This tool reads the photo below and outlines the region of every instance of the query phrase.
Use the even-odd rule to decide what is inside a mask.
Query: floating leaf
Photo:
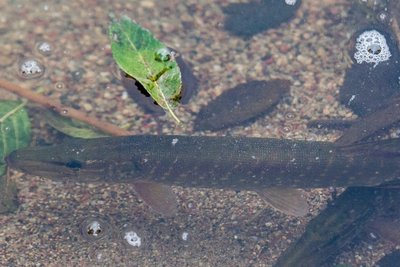
[[[89,125],[79,121],[71,119],[48,110],[43,112],[43,116],[47,123],[57,130],[69,136],[80,138],[86,138],[84,139],[103,137],[108,136],[108,135],[99,131],[95,129]]]
[[[178,105],[180,93],[182,87],[181,74],[179,67],[175,60],[175,54],[169,48],[154,37],[151,32],[135,23],[129,18],[125,16],[118,21],[111,24],[110,31],[111,46],[113,57],[120,68],[140,83],[157,103],[163,108],[168,111],[177,122],[180,122],[172,110]]]
[[[21,103],[20,101],[0,100],[0,175],[4,174],[5,170],[5,163],[4,158],[10,153],[15,150],[20,148],[25,147],[29,144],[31,135],[31,127],[29,118],[27,113],[25,109],[24,110],[25,103]]]

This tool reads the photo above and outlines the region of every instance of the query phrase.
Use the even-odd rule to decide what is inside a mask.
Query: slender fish
[[[335,186],[372,186],[397,178],[399,174],[400,154],[400,139],[396,139],[344,146],[339,146],[329,142],[316,142],[261,138],[235,137],[177,136],[169,135],[165,136],[139,135],[140,136],[98,138],[89,140],[75,139],[54,146],[26,148],[14,152],[6,159],[10,166],[32,174],[55,178],[73,179],[79,181],[131,182],[143,181],[158,182],[163,184],[191,187],[201,187],[224,188],[238,190],[258,190],[269,187],[311,188]]]

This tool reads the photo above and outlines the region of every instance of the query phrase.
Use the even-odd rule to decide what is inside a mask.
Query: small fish
[[[269,112],[277,105],[284,95],[288,93],[290,89],[290,81],[281,79],[268,80],[270,81],[255,80],[240,84],[231,89],[224,92],[205,106],[201,108],[194,122],[194,131],[211,130],[213,131],[243,124]]]
[[[146,135],[97,138],[88,140],[78,139],[69,140],[59,145],[21,149],[10,154],[6,159],[10,167],[32,174],[59,179],[73,180],[81,182],[124,182],[172,185],[191,187],[219,188],[238,190],[251,190],[259,192],[267,201],[288,214],[298,215],[306,213],[304,204],[290,210],[286,210],[295,200],[287,202],[283,190],[277,195],[275,190],[286,188],[313,188],[335,186],[372,186],[396,178],[399,173],[400,155],[400,139],[395,139],[340,147],[330,142],[315,142],[265,138],[193,136],[168,135],[164,136]],[[142,191],[150,193],[150,189],[142,184]],[[165,191],[163,187],[157,186],[157,192]]]

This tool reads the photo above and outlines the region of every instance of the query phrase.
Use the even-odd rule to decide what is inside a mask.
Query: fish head
[[[51,178],[53,177],[58,179],[62,177],[67,180],[94,182],[99,180],[104,181],[122,181],[125,179],[131,179],[139,175],[141,168],[140,160],[136,165],[134,159],[122,159],[118,157],[108,156],[116,152],[105,149],[99,149],[99,147],[87,146],[82,146],[71,143],[66,144],[40,147],[31,147],[17,150],[8,155],[5,160],[8,166],[26,173]]]

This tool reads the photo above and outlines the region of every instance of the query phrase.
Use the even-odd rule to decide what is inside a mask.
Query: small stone
[[[86,112],[87,111],[92,111],[93,109],[92,105],[88,103],[83,103],[82,105]]]
[[[312,64],[312,58],[302,55],[298,55],[300,56],[297,56],[297,60],[302,64],[307,66],[311,64]]]
[[[292,48],[287,44],[282,44],[282,45],[278,47],[280,48],[278,48],[281,53],[286,53]]]
[[[15,59],[12,55],[11,57],[10,54],[7,54],[0,52],[0,67],[4,67],[9,66],[14,63]]]
[[[155,3],[152,1],[141,1],[140,4],[142,7],[147,8],[153,8],[155,7]]]

